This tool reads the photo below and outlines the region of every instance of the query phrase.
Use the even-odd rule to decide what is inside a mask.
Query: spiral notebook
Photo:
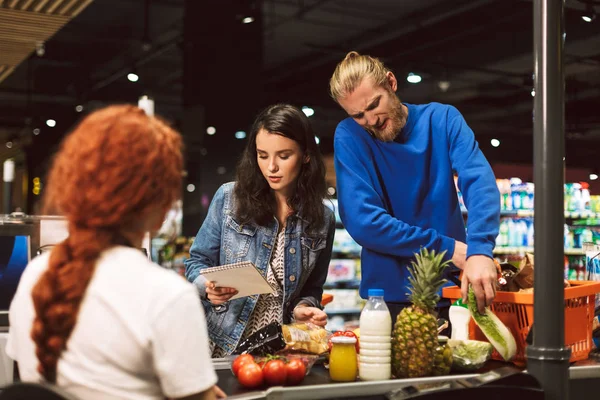
[[[230,299],[234,299],[259,294],[273,294],[275,291],[266,279],[252,262],[248,261],[235,263],[203,269],[199,272],[208,280],[214,282],[217,287],[229,287],[237,289],[239,292]]]

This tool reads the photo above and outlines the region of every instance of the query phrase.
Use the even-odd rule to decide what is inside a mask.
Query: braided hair
[[[49,258],[49,265],[32,290],[35,313],[31,336],[36,346],[36,355],[39,362],[38,371],[48,382],[56,383],[58,361],[75,326],[80,305],[94,273],[96,261],[104,250],[122,242],[122,238],[132,234],[140,236],[147,230],[152,219],[159,224],[168,208],[180,196],[183,161],[181,151],[182,143],[180,135],[159,118],[147,116],[142,109],[129,105],[117,105],[104,108],[88,115],[63,141],[49,173],[44,208],[56,210],[67,218],[69,234],[68,238],[53,248]]]

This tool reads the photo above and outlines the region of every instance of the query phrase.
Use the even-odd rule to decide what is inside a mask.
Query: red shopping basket
[[[593,346],[592,337],[592,325],[594,316],[595,300],[596,293],[600,292],[600,282],[592,281],[568,281],[572,286],[564,289],[565,305],[565,343],[571,350],[571,362],[587,359]],[[533,305],[534,297],[533,293],[505,292],[497,292],[495,299],[490,308],[494,313],[510,330],[514,335],[517,345],[517,352],[512,362],[519,366],[524,366],[526,362],[525,350],[527,345],[526,338],[533,321]],[[469,325],[469,339],[488,341],[471,317]],[[443,288],[442,297],[449,299],[453,302],[462,296],[459,287],[454,286]],[[496,360],[504,360],[495,349],[492,354],[492,358]]]

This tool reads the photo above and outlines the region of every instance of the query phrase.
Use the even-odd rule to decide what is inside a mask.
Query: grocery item
[[[464,340],[468,339],[469,335],[469,324],[471,317],[470,310],[469,312],[468,307],[459,297],[450,307],[449,312],[449,316],[450,322],[452,326],[451,333],[451,338],[458,340]]]
[[[332,348],[329,359],[329,372],[331,380],[341,382],[350,382],[356,380],[358,370],[356,348],[355,350],[356,337],[336,336],[332,338]]]
[[[358,336],[352,331],[347,330],[345,331],[339,331],[335,332],[331,335],[329,339],[328,344],[329,351],[331,351],[332,345],[331,338],[337,336],[342,336],[353,337],[357,339],[355,346],[357,353],[359,353],[359,348],[360,350]]]
[[[469,310],[475,322],[489,341],[503,358],[508,362],[516,355],[517,347],[514,337],[510,331],[494,313],[487,306],[483,315],[479,313],[473,289],[469,286],[468,301]]]
[[[485,363],[491,357],[493,346],[488,342],[473,340],[458,340],[450,339],[447,344],[452,349],[452,370],[459,371],[475,371],[482,367]]]
[[[453,361],[453,352],[451,348],[447,343],[448,339],[446,336],[438,336],[438,344],[435,349],[434,363],[432,371],[432,376],[437,376],[446,375],[450,373]]]
[[[409,269],[410,295],[412,306],[404,309],[398,315],[392,336],[392,367],[393,373],[397,378],[418,377],[430,375],[434,364],[435,349],[437,345],[437,319],[434,313],[435,306],[439,300],[438,292],[446,280],[442,278],[442,274],[449,261],[443,262],[444,252],[438,253],[423,248],[416,256]],[[361,325],[361,342],[365,342],[363,329]]]
[[[290,350],[303,351],[312,354],[322,354],[328,352],[328,340],[331,335],[332,334],[323,328],[313,324],[307,323],[292,323],[294,324],[282,325],[281,327],[286,345],[285,349]]]
[[[322,354],[328,352],[328,340],[331,333],[323,328],[313,324],[307,323],[297,323],[282,325],[276,323],[272,323],[256,332],[241,342],[236,349],[235,353],[239,354],[246,353],[259,356],[269,354],[274,354],[284,350],[292,350],[305,352],[311,354]]]
[[[361,380],[385,380],[391,378],[391,335],[392,327],[391,316],[384,299],[384,291],[381,289],[369,289],[368,294],[369,298],[361,313],[359,325],[360,325],[360,352],[359,375]]]
[[[302,382],[318,356],[312,355],[292,353],[284,353],[276,355],[259,356],[255,357],[249,354],[245,354],[233,356],[231,366],[232,371],[237,378],[239,383],[246,388],[255,388],[263,385],[268,386],[296,385]]]

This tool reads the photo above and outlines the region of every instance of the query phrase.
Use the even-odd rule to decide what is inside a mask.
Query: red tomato
[[[264,378],[263,373],[260,367],[255,362],[245,364],[239,369],[237,377],[240,384],[248,388],[254,388],[262,385]]]
[[[306,368],[304,362],[300,359],[293,359],[288,363],[286,365],[287,376],[286,383],[289,385],[296,385],[302,382],[305,376],[306,372]]]
[[[232,370],[235,376],[239,375],[238,374],[239,369],[244,365],[248,363],[254,363],[254,358],[252,355],[248,354],[242,354],[236,358],[232,364]]]
[[[266,383],[270,386],[277,386],[284,385],[286,381],[287,376],[286,365],[284,361],[280,360],[270,360],[264,365],[263,370],[264,378]]]

